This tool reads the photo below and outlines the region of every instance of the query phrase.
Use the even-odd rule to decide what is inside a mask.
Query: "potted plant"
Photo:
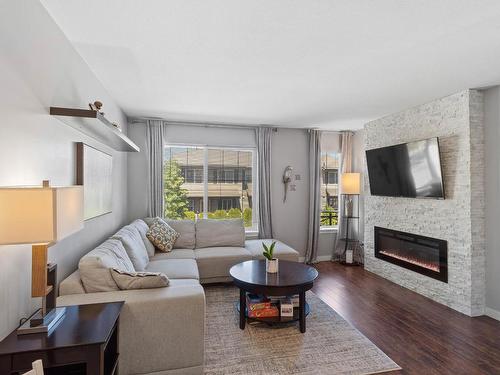
[[[264,242],[262,243],[264,250],[263,254],[266,259],[266,272],[271,273],[277,273],[278,271],[278,259],[273,257],[274,250],[276,243],[277,242],[272,242],[271,246],[267,246]]]

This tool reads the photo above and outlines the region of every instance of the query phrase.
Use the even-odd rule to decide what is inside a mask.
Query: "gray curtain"
[[[317,261],[318,244],[319,240],[320,228],[321,202],[321,132],[318,130],[310,130],[309,133],[309,189],[309,212],[308,235],[308,240],[305,258],[307,263],[313,263]]]
[[[164,122],[160,120],[147,120],[146,127],[146,148],[148,163],[148,215],[151,217],[163,217],[164,213],[163,186],[163,166],[164,162],[163,153],[164,140],[163,142],[164,132]]]
[[[271,207],[271,141],[273,129],[268,127],[260,127],[256,129],[256,133],[258,165],[258,182],[259,206],[258,211],[259,221],[259,238],[273,238]]]
[[[346,237],[345,219],[343,221],[345,203],[345,199],[340,189],[340,194],[338,214],[338,228],[333,254],[333,260],[341,260],[344,255],[346,242],[340,239]],[[348,173],[352,171],[352,150],[354,133],[349,131],[344,131],[340,133],[340,146],[341,152],[340,169],[341,173]]]

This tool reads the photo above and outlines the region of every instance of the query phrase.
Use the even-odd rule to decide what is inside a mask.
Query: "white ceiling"
[[[157,116],[175,120],[274,124],[291,127],[358,128],[366,121],[467,88],[500,84],[500,0],[213,0],[41,0],[44,5],[110,93],[129,116]]]

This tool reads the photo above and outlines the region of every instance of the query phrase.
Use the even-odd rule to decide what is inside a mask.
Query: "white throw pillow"
[[[122,290],[141,289],[159,288],[169,286],[169,281],[168,277],[164,274],[159,272],[129,272],[113,268],[111,271],[111,274],[118,287]]]
[[[148,230],[147,235],[148,239],[161,251],[166,252],[170,252],[172,249],[175,242],[179,236],[179,234],[163,220],[157,216]]]
[[[121,241],[136,271],[144,271],[149,263],[149,256],[143,241],[139,232],[134,226],[127,225],[117,232],[112,238],[117,239]]]
[[[110,273],[110,268],[115,268],[130,272],[135,272],[134,267],[121,241],[114,239],[108,239],[102,244],[82,257],[79,262],[79,272],[84,288],[87,293],[98,292],[115,291],[119,289]]]

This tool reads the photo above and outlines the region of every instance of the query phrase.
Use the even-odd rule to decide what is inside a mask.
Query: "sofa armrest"
[[[203,366],[204,356],[204,340],[205,298],[203,288],[199,285],[185,285],[154,289],[118,291],[69,295],[62,296],[57,299],[58,306],[124,301],[125,303],[120,316],[120,325],[119,329],[120,339],[120,373],[125,374],[150,373],[189,367]]]

